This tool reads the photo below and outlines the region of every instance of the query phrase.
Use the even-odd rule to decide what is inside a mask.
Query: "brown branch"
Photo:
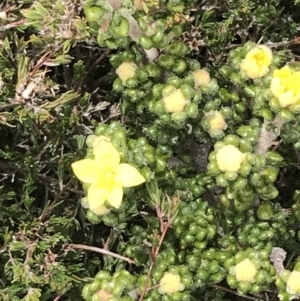
[[[148,289],[148,285],[153,268],[159,253],[161,247],[167,232],[170,226],[172,221],[172,217],[170,216],[168,216],[167,222],[163,222],[161,218],[162,217],[162,213],[159,207],[157,207],[157,214],[162,224],[161,225],[162,233],[160,238],[159,243],[155,251],[147,276],[146,282],[142,292],[140,296],[139,301],[142,301],[144,297],[144,295],[151,289]]]
[[[7,103],[9,104],[5,104],[1,106],[0,107],[0,111],[5,111],[10,108],[19,106],[23,106],[26,104],[24,103]]]
[[[235,295],[246,299],[257,301],[263,301],[265,300],[256,298],[246,295],[244,295],[240,294],[233,290],[222,286],[220,285],[215,284],[211,286],[214,287],[214,288],[222,290]]]
[[[130,264],[135,264],[134,260],[131,259],[126,257],[101,248],[91,246],[79,244],[67,244],[66,247],[67,251],[74,249],[80,249],[94,252],[99,253],[105,255],[111,256],[118,259],[128,262]]]
[[[61,299],[62,295],[60,294],[59,293],[53,301],[59,301]]]

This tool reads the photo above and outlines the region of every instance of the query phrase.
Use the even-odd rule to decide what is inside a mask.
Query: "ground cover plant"
[[[110,301],[283,300],[297,300],[300,296],[300,71],[299,59],[300,1],[256,0],[187,0],[99,0],[21,1],[5,0],[0,5],[0,294],[0,301]]]

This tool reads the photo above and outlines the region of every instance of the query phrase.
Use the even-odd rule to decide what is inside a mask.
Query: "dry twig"
[[[74,249],[80,249],[84,250],[91,251],[105,255],[111,256],[118,259],[128,262],[130,264],[135,264],[135,262],[131,259],[126,257],[112,252],[108,250],[96,247],[86,245],[78,244],[69,244],[65,246],[66,251],[68,251]]]

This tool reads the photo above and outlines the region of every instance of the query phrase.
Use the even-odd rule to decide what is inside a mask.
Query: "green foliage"
[[[251,0],[207,1],[159,0],[17,1],[9,1],[0,6],[0,299],[6,301],[56,301],[60,300],[115,301],[238,300],[237,293],[250,298],[287,301],[300,297],[299,275],[300,233],[299,137],[300,104],[298,48],[300,1]],[[125,188],[121,207],[117,210],[106,203],[104,212],[95,212],[89,209],[88,184],[81,185],[74,177],[71,164],[84,158],[94,158],[94,143],[104,135],[119,152],[121,161],[135,167],[145,179],[145,184],[132,188]],[[229,152],[223,159],[219,152],[227,146],[234,147],[236,156]],[[283,66],[290,69],[290,74],[280,71]],[[241,262],[250,269],[238,269]]]

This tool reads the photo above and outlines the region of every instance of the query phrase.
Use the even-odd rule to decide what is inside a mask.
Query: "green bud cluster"
[[[115,80],[113,84],[113,88],[115,91],[123,93],[124,98],[129,101],[136,104],[140,111],[143,109],[147,108],[147,102],[151,99],[152,95],[151,91],[154,84],[159,81],[162,74],[162,70],[158,63],[155,62],[147,64],[144,64],[142,60],[142,56],[139,50],[132,46],[131,51],[127,51],[113,55],[110,59],[111,64],[115,67],[118,76]]]
[[[288,143],[293,145],[293,148],[297,151],[299,151],[300,147],[300,125],[297,121],[296,124],[294,119],[292,122],[288,122],[284,123],[280,133],[280,135],[284,142]],[[296,121],[300,120],[299,119],[298,117]]]
[[[246,108],[250,104],[253,116],[260,116],[269,121],[273,120],[274,114],[270,108],[269,104],[269,100],[272,96],[269,87],[270,86],[271,72],[262,79],[254,79],[252,84],[249,83],[247,78],[241,71],[241,64],[247,53],[257,45],[251,42],[247,42],[246,44],[229,52],[229,64],[220,68],[220,72],[225,80],[238,87],[243,89],[243,93],[238,92],[244,97],[235,97],[235,101],[231,98],[235,103],[236,107],[234,111],[240,118],[245,118]],[[220,95],[224,101],[230,101],[230,95],[226,89],[222,88],[222,92]],[[269,68],[272,70],[276,65],[276,59],[274,58]]]
[[[269,260],[269,257],[271,250],[267,250],[263,249],[259,251],[249,248],[244,251],[240,251],[236,253],[234,257],[229,258],[225,263],[225,267],[228,271],[227,280],[228,285],[232,288],[237,289],[238,293],[244,294],[249,292],[254,293],[258,293],[262,291],[267,289],[274,280],[276,273],[275,269]]]
[[[92,154],[92,143],[100,136],[104,136],[110,138],[111,143],[116,147],[120,154],[121,160],[126,158],[126,161],[140,169],[140,171],[147,181],[151,180],[154,176],[154,174],[160,174],[166,172],[167,160],[172,156],[172,151],[168,146],[158,145],[156,148],[151,145],[146,137],[141,137],[137,139],[126,139],[126,131],[119,122],[114,122],[109,125],[103,124],[99,125],[95,130],[95,134],[88,136],[87,141],[88,148],[87,152],[88,156]]]
[[[252,203],[257,194],[264,200],[272,200],[278,196],[278,191],[274,185],[279,171],[276,165],[283,163],[283,157],[275,151],[270,151],[264,156],[253,153],[259,134],[257,123],[254,119],[254,127],[248,126],[241,126],[237,132],[240,137],[236,135],[227,135],[223,140],[216,143],[214,147],[214,151],[209,154],[208,174],[215,178],[217,184],[222,187],[226,187],[226,193],[221,196],[221,202],[227,207],[232,200],[236,208],[242,211],[247,210],[252,204]],[[232,152],[237,153],[230,162],[228,159]]]
[[[189,203],[197,198],[201,195],[206,191],[206,186],[210,184],[212,182],[211,178],[202,173],[200,173],[195,176],[190,178],[182,178],[182,182],[177,180],[175,184],[176,188],[177,189],[182,191],[184,200]],[[183,184],[182,187],[178,185]]]
[[[98,44],[102,47],[107,47],[111,49],[116,49],[119,47],[127,47],[130,42],[129,33],[130,23],[128,20],[127,14],[131,15],[135,13],[135,9],[131,1],[125,0],[127,1],[120,1],[120,8],[113,7],[104,1],[97,1],[96,5],[94,4],[84,6],[84,12],[87,19],[92,30],[94,30],[97,35],[97,40]]]
[[[257,218],[255,215],[254,210],[247,210],[247,218],[239,227],[237,232],[238,236],[238,240],[240,244],[246,247],[251,247],[258,250],[267,248],[267,246],[284,246],[287,241],[294,236],[293,231],[287,231],[288,227],[288,215],[281,208],[280,204],[276,203],[274,204],[269,201],[262,202],[257,211]]]
[[[299,104],[296,103],[286,107],[281,106],[278,98],[274,97],[271,91],[270,87],[273,71],[277,68],[282,67],[281,63],[285,60],[283,56],[277,55],[272,55],[272,59],[270,64],[268,67],[268,72],[264,77],[254,79],[250,85],[246,75],[241,72],[241,64],[248,52],[258,45],[248,42],[246,44],[233,50],[229,54],[229,64],[225,66],[221,67],[220,71],[224,78],[232,84],[243,88],[245,104],[247,103],[251,105],[252,113],[253,116],[260,116],[268,121],[272,121],[276,115],[285,121],[290,121],[295,119],[297,114],[299,111]]]
[[[152,100],[148,104],[148,108],[150,112],[155,114],[164,123],[177,129],[181,129],[185,127],[187,123],[190,118],[196,118],[198,115],[198,104],[201,99],[201,93],[195,91],[192,85],[186,84],[185,81],[178,77],[174,76],[173,77],[169,77],[165,85],[159,84],[154,85],[152,92],[153,96]]]
[[[158,19],[153,22],[153,19],[151,15],[147,15],[149,16],[138,16],[137,21],[142,32],[141,36],[139,38],[139,43],[144,49],[148,50],[154,47],[155,48],[162,48],[167,46],[169,42],[168,36],[167,33],[172,31],[171,30],[165,31],[166,25],[166,21],[163,19]]]
[[[180,254],[182,259],[185,263],[189,270],[193,272],[195,276],[194,277],[195,287],[202,288],[206,286],[211,283],[218,283],[222,281],[226,277],[227,273],[224,267],[224,263],[230,254],[228,252],[224,252],[215,248],[207,248],[204,250],[195,249],[185,250],[181,251]]]
[[[130,236],[125,246],[124,251],[120,249],[124,254],[130,258],[135,258],[135,265],[142,265],[146,264],[149,258],[152,245],[156,243],[156,239],[153,235],[153,232],[159,228],[158,223],[153,224],[155,221],[152,222],[147,229],[145,229],[138,225],[134,225],[130,230]]]
[[[224,234],[222,235],[217,240],[217,246],[222,250],[222,254],[223,254],[228,258],[234,255],[239,249],[238,241],[237,240],[235,236],[231,234]],[[229,232],[228,229],[227,228],[227,232]],[[234,232],[232,231],[234,230],[230,231],[231,232]]]
[[[141,137],[136,140],[129,140],[127,145],[129,153],[128,155],[129,159],[128,160],[134,164],[141,168],[141,172],[147,181],[149,181],[154,177],[154,173],[164,173],[166,170],[167,162],[168,158],[172,155],[171,151],[166,147],[161,146],[155,149],[154,147],[149,144],[147,138]]]
[[[219,139],[223,138],[225,135],[224,129],[225,131],[227,128],[226,118],[221,112],[212,110],[206,113],[204,118],[202,119],[201,124],[206,131],[208,132],[211,137],[215,139]]]
[[[82,297],[87,301],[133,301],[135,300],[137,281],[136,277],[132,275],[127,271],[123,270],[115,272],[113,275],[105,271],[101,271],[96,274],[94,281],[84,286],[82,293]]]
[[[157,144],[170,147],[178,144],[178,140],[179,138],[178,133],[179,132],[172,128],[167,128],[162,122],[158,121],[155,122],[155,123],[149,126],[144,126],[143,130],[145,134],[149,139]]]
[[[205,108],[204,108],[206,112],[218,110],[221,112],[224,117],[230,121],[229,124],[235,124],[238,122],[242,122],[247,116],[247,100],[240,96],[241,92],[237,89],[233,89],[230,91],[226,88],[222,87],[217,91],[218,93],[214,99],[214,100],[209,99],[206,103]]]
[[[179,208],[179,212],[178,217],[175,218],[173,222],[173,227],[175,234],[178,238],[180,243],[180,248],[184,249],[192,247],[198,250],[204,250],[206,247],[208,242],[215,237],[217,228],[214,209],[201,199],[197,199],[196,201],[189,203],[181,202]]]

